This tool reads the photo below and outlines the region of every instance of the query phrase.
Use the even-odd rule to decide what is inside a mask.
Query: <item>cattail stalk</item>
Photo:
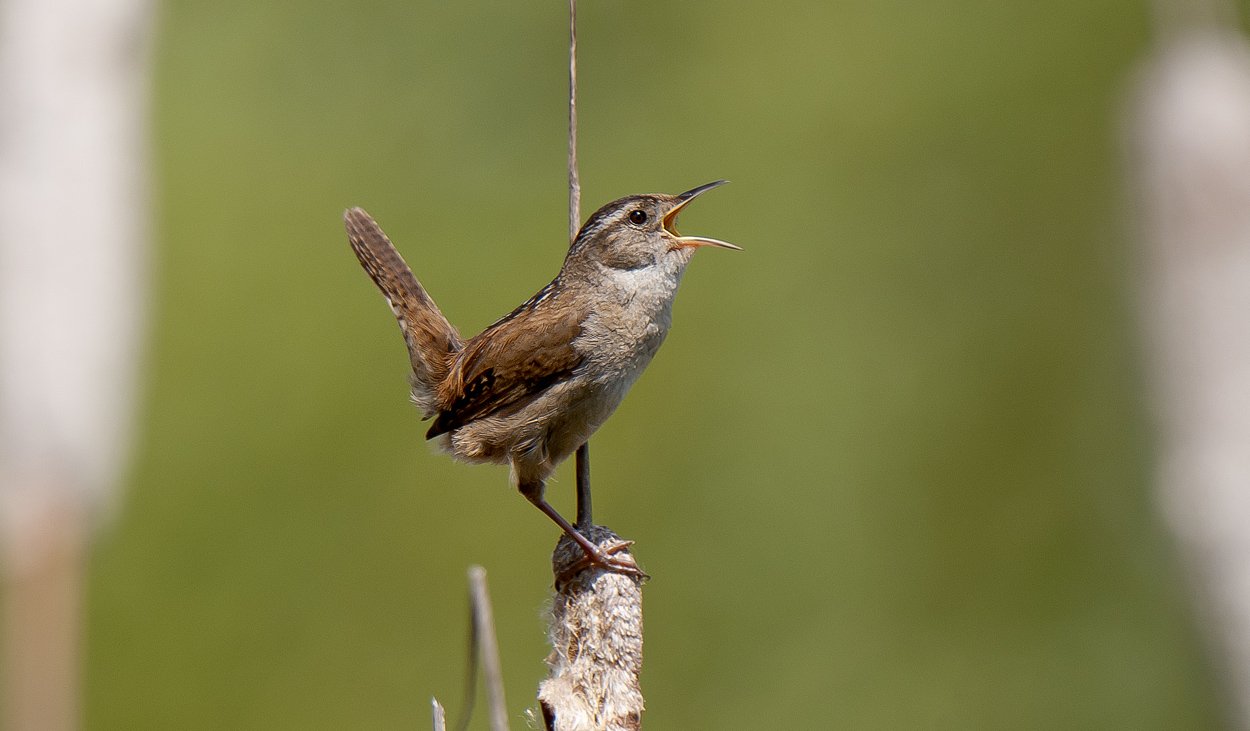
[[[569,538],[563,535],[552,556],[557,591],[550,616],[549,639],[554,649],[548,660],[550,677],[539,685],[539,700],[547,731],[637,731],[644,704],[639,682],[642,658],[641,578],[609,572],[585,564],[584,552]],[[577,47],[576,0],[570,0],[568,171],[570,244],[575,240],[581,224],[577,139]],[[588,442],[576,450],[577,530],[602,548],[617,548],[622,540],[607,529],[593,524]]]
[[[551,675],[540,684],[538,695],[547,731],[637,731],[644,706],[639,680],[643,657],[642,578],[585,566],[584,554],[574,541],[564,536],[551,557],[557,585],[550,618],[549,637],[553,650],[547,661]],[[593,526],[583,533],[604,550],[621,545],[621,539],[605,527]],[[622,549],[616,556],[631,555]]]

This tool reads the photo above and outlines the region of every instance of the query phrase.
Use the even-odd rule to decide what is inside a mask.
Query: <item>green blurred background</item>
[[[735,241],[747,252],[702,251],[688,271],[666,347],[593,443],[596,519],[630,538],[653,581],[646,587],[646,729],[1198,729],[1219,727],[1221,699],[1150,491],[1149,432],[1137,355],[1116,128],[1126,82],[1149,46],[1145,1],[909,2],[583,0],[579,21],[583,213],[627,193],[682,190],[717,178],[733,179],[683,215],[683,231]],[[394,319],[348,249],[339,214],[361,204],[378,219],[455,325],[473,334],[551,279],[566,249],[565,122],[567,5],[562,2],[168,1],[160,9],[155,82],[156,283],[142,436],[123,509],[97,546],[91,570],[86,717],[88,729],[425,729],[431,694],[457,709],[464,659],[466,566],[479,562],[489,569],[514,730],[545,672],[544,621],[556,529],[508,486],[505,468],[460,466],[426,448],[417,412],[406,402],[406,356]],[[573,511],[571,463],[548,492],[559,509]]]

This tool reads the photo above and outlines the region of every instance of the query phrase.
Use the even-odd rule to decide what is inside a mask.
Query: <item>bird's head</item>
[[[627,196],[603,206],[586,221],[570,249],[566,265],[590,266],[621,270],[637,270],[658,266],[666,268],[684,268],[697,248],[707,246],[737,250],[741,248],[723,241],[708,238],[680,235],[676,229],[676,217],[686,205],[704,192],[728,182],[723,180],[700,186],[679,195],[651,194]]]

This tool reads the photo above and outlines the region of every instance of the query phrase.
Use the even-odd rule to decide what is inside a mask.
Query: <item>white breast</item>
[[[606,270],[601,285],[604,291],[597,308],[584,323],[583,334],[573,343],[585,356],[582,367],[595,386],[592,398],[596,401],[596,421],[606,420],[650,362],[663,342],[671,325],[671,306],[685,268],[685,262],[674,262],[668,266],[660,265],[632,270]]]

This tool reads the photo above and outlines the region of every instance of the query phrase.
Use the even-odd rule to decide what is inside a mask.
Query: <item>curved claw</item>
[[[557,585],[563,584],[570,580],[582,571],[592,566],[598,566],[608,571],[638,577],[646,580],[651,577],[641,570],[631,554],[626,557],[618,557],[614,555],[634,544],[633,540],[622,540],[612,545],[597,549],[592,553],[587,551],[583,547],[583,557],[564,570],[556,578]]]

